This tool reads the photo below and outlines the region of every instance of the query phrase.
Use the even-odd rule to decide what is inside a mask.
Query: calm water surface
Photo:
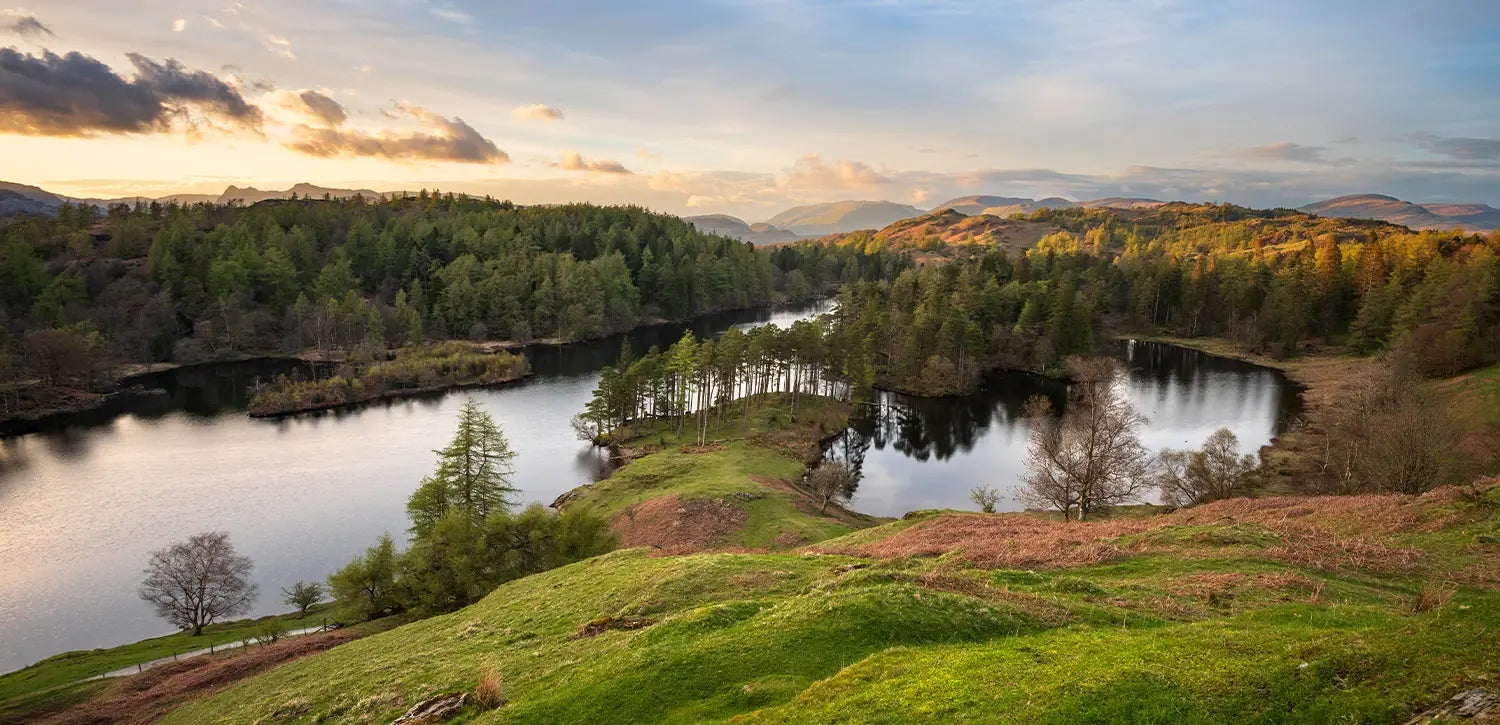
[[[826,457],[850,461],[862,475],[852,508],[873,515],[899,516],[912,510],[938,508],[975,508],[968,498],[969,490],[984,483],[1002,491],[999,510],[1022,510],[1017,497],[1030,428],[1020,415],[1025,400],[1036,393],[1050,397],[1058,410],[1066,403],[1067,385],[1060,381],[1024,373],[998,372],[990,375],[978,393],[961,398],[925,399],[887,392],[878,393],[876,405],[859,407],[844,438],[831,443]],[[1129,372],[1119,384],[1137,410],[1150,419],[1141,437],[1152,452],[1165,448],[1198,448],[1213,431],[1226,426],[1238,435],[1242,452],[1253,453],[1286,427],[1299,409],[1298,389],[1277,371],[1158,342],[1120,342],[1115,351]]]
[[[535,374],[518,385],[441,394],[277,420],[251,419],[244,414],[245,390],[258,378],[291,371],[297,364],[268,361],[192,367],[142,379],[167,393],[116,401],[110,408],[56,422],[40,432],[0,440],[0,673],[60,652],[131,642],[172,631],[134,593],[149,551],[202,530],[226,530],[239,551],[253,559],[260,592],[252,615],[284,611],[279,590],[299,580],[320,581],[387,532],[405,534],[405,499],[434,465],[433,450],[448,443],[460,404],[471,395],[498,420],[516,453],[514,479],[527,500],[546,504],[565,491],[606,474],[607,460],[575,437],[568,421],[590,399],[601,367],[617,360],[622,338],[528,351]],[[740,311],[700,318],[690,325],[699,336],[770,322],[783,325],[828,310],[827,302],[797,309]],[[677,341],[686,326],[665,324],[629,334],[636,351]]]
[[[321,580],[385,533],[405,532],[405,499],[435,462],[431,450],[447,443],[458,406],[470,395],[498,419],[516,452],[515,479],[528,501],[551,502],[558,494],[606,474],[608,462],[574,437],[568,421],[589,399],[600,367],[616,359],[621,339],[530,350],[535,376],[514,386],[431,396],[275,421],[250,419],[243,414],[244,389],[256,378],[288,370],[291,364],[273,361],[193,367],[145,380],[165,394],[119,401],[112,409],[61,421],[40,432],[0,440],[0,671],[7,671],[62,651],[115,645],[170,631],[134,593],[148,551],[201,530],[227,530],[240,551],[252,558],[261,592],[253,615],[281,611],[279,590],[298,580]],[[967,491],[979,482],[1012,489],[1025,445],[1025,425],[1016,420],[1021,402],[1033,391],[1063,397],[1061,385],[1032,375],[996,375],[973,397],[932,401],[882,393],[879,407],[866,407],[830,455],[855,457],[864,477],[853,506],[869,513],[895,516],[915,508],[968,507]],[[1146,438],[1151,447],[1197,445],[1219,425],[1231,426],[1250,450],[1268,441],[1295,406],[1295,390],[1273,371],[1166,346],[1138,344],[1120,348],[1133,369],[1127,386],[1132,399],[1153,420]],[[827,308],[823,305],[795,310],[732,313],[701,319],[691,325],[700,336],[772,321],[784,325]],[[661,326],[629,334],[635,349],[675,342],[684,326]]]

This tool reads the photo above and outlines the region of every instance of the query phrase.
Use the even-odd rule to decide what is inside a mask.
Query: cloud
[[[661,156],[649,150],[643,146],[638,146],[636,150],[637,157],[644,162],[655,163],[659,163],[661,160]]]
[[[348,116],[345,108],[335,100],[317,91],[311,90],[305,90],[297,94],[296,98],[301,107],[297,109],[318,119],[328,126],[336,126],[345,122]]]
[[[1492,139],[1468,137],[1440,137],[1427,134],[1415,134],[1418,144],[1434,152],[1461,161],[1480,161],[1500,159],[1500,139]]]
[[[386,114],[393,118],[411,118],[421,126],[417,131],[384,130],[374,133],[344,128],[341,123],[329,127],[317,128],[304,125],[295,129],[297,140],[287,145],[294,150],[317,157],[377,157],[407,161],[438,161],[487,164],[508,163],[510,157],[491,141],[457,117],[447,118],[420,106],[400,104]]]
[[[512,113],[514,118],[521,121],[538,120],[548,122],[561,120],[565,117],[561,109],[542,104],[534,104],[515,108]]]
[[[194,127],[198,121],[222,121],[245,128],[258,129],[263,119],[260,109],[246,101],[237,88],[206,72],[186,69],[174,59],[159,63],[136,53],[126,53],[137,73],[129,81],[96,59],[73,51],[62,57],[44,50],[40,57],[23,54],[13,48],[0,48],[0,107],[7,111],[0,115],[0,132],[50,136],[88,136],[98,134],[140,134],[164,131],[182,123]]]
[[[889,183],[889,179],[862,162],[841,160],[832,166],[825,165],[818,154],[810,153],[797,160],[791,170],[783,178],[786,185],[795,189],[818,190],[851,189],[867,189]]]
[[[1325,147],[1317,146],[1308,146],[1290,142],[1278,142],[1265,145],[1241,149],[1237,151],[1235,155],[1249,159],[1310,163],[1334,163],[1324,157]]]
[[[459,23],[470,23],[474,21],[474,17],[467,13],[448,6],[433,7],[430,12],[436,17],[452,22]]]
[[[570,171],[580,171],[615,174],[629,174],[633,173],[616,160],[598,160],[590,161],[583,158],[578,152],[563,152],[560,162],[547,162],[547,166]]]
[[[293,61],[297,59],[293,51],[291,42],[287,39],[281,36],[273,34],[268,34],[263,37],[265,47],[268,51],[285,59]]]
[[[4,14],[15,19],[0,20],[0,27],[7,31],[23,37],[39,37],[43,35],[51,36],[55,35],[51,29],[44,25],[36,18],[30,15],[19,15],[11,11]]]
[[[187,27],[187,20],[184,18],[177,18],[172,25],[172,29],[174,33],[183,33]]]

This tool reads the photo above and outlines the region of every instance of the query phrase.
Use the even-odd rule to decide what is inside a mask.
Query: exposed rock
[[[415,705],[400,717],[393,721],[390,725],[437,725],[453,719],[472,700],[468,692],[452,692],[436,696]]]
[[[655,623],[655,620],[642,617],[624,616],[619,617],[607,616],[586,622],[571,639],[578,639],[596,636],[605,632],[615,630],[632,630],[645,628]]]
[[[1436,722],[1461,721],[1477,723],[1500,723],[1500,694],[1481,688],[1475,688],[1454,696],[1441,705],[1420,714],[1408,721],[1405,725],[1425,725]]]
[[[764,495],[742,491],[740,492],[735,492],[731,495],[737,499],[745,502],[762,499]]]

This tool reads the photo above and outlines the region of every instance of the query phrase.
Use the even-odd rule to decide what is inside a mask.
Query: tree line
[[[251,205],[119,204],[102,213],[94,207],[65,205],[56,218],[19,217],[0,221],[0,368],[0,384],[28,372],[54,383],[88,384],[95,368],[114,362],[191,361],[233,354],[382,347],[438,339],[581,339],[602,336],[657,319],[680,320],[697,314],[825,294],[847,280],[886,277],[906,263],[902,258],[806,244],[769,249],[698,231],[685,221],[635,207],[598,207],[586,204],[522,207],[503,201],[426,193],[395,199],[296,199]],[[50,349],[50,365],[33,365]]]

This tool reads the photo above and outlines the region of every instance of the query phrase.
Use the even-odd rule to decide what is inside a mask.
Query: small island
[[[345,363],[336,374],[321,379],[296,380],[283,375],[256,392],[248,408],[251,417],[273,417],[333,408],[381,399],[458,388],[494,385],[515,381],[531,374],[525,356],[503,351],[491,352],[474,343],[448,342],[439,344],[412,346],[396,350],[390,360],[362,363]]]

